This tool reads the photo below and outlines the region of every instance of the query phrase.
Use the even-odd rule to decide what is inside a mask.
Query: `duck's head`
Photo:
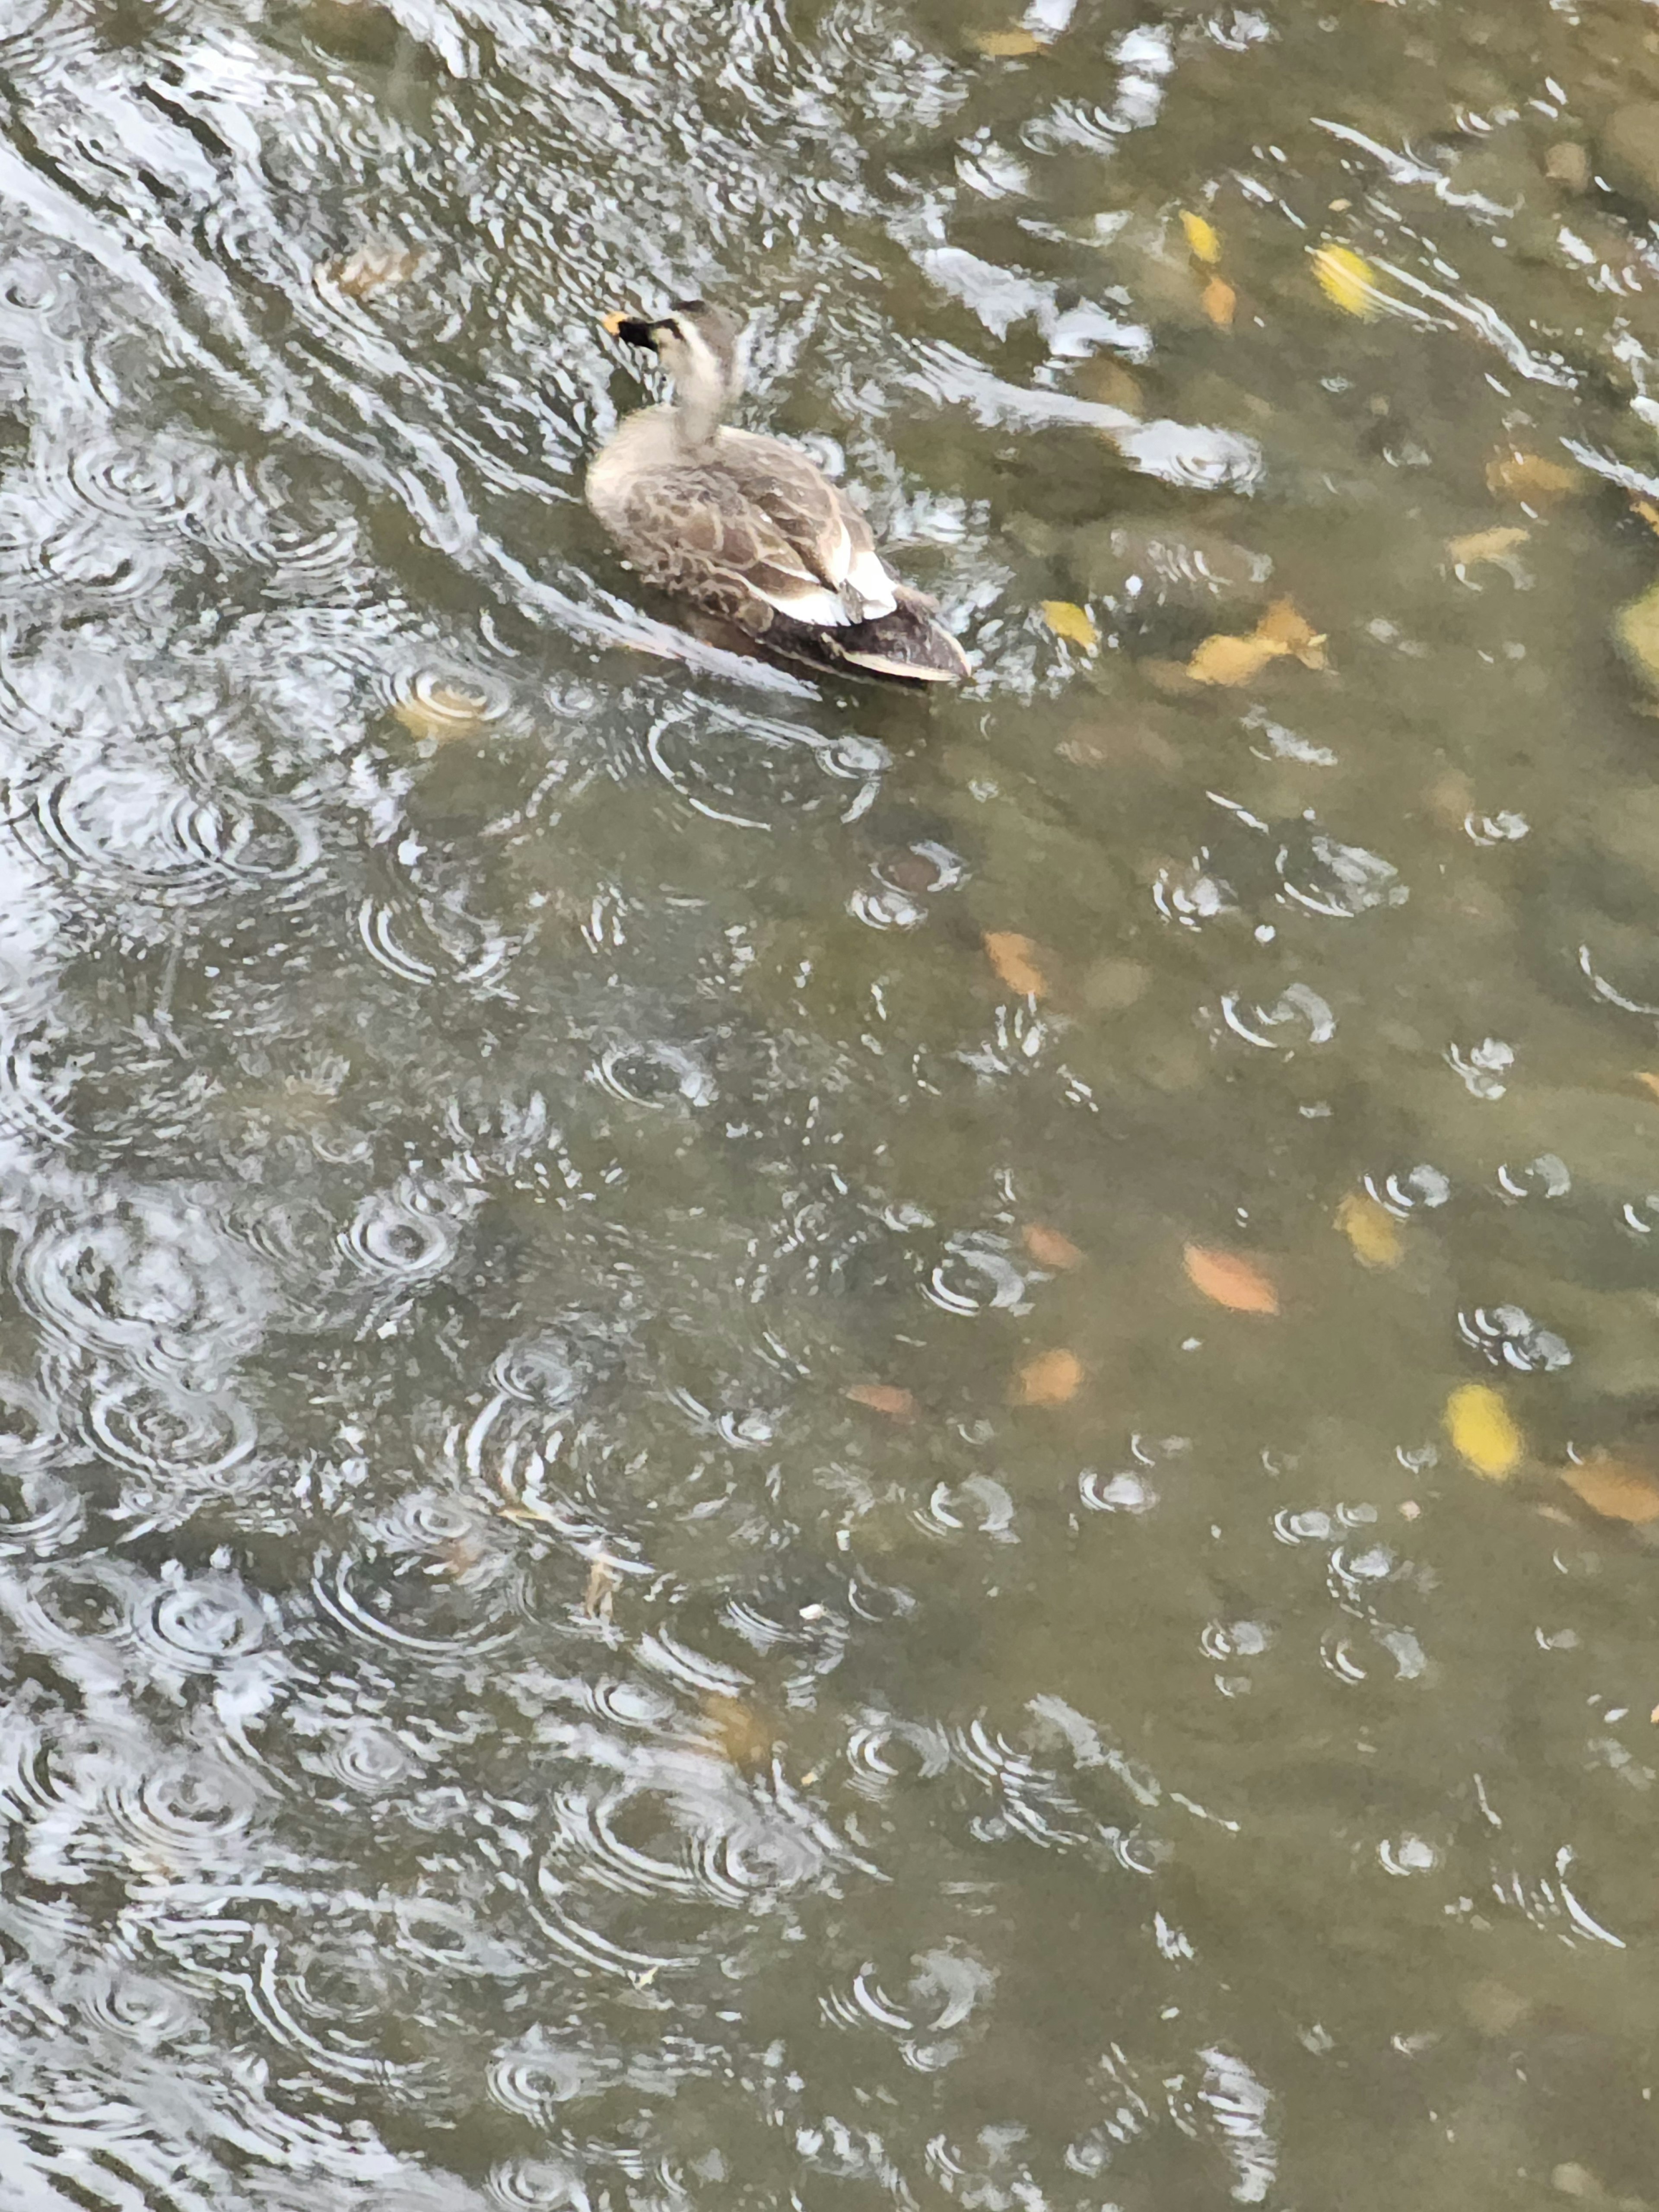
[[[652,320],[620,313],[604,317],[604,328],[623,342],[655,353],[683,398],[702,398],[725,405],[738,396],[744,382],[740,325],[726,310],[699,300],[676,301],[667,314]]]

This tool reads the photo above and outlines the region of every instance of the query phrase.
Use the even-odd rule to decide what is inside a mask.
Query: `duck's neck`
[[[725,409],[726,395],[720,381],[712,375],[693,374],[678,387],[674,419],[678,446],[684,455],[702,454],[713,444]]]

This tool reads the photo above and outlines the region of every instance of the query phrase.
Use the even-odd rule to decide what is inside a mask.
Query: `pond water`
[[[0,31],[0,2212],[823,2212],[956,2203],[975,2212],[1386,2211],[1656,2202],[1659,1480],[1659,745],[1631,605],[1659,573],[1659,17],[1639,0],[1218,2],[963,0],[8,0]],[[812,684],[690,643],[635,590],[580,501],[584,459],[642,386],[598,318],[696,290],[752,318],[749,423],[793,435],[857,491],[905,575],[938,594],[975,672],[949,696]]]

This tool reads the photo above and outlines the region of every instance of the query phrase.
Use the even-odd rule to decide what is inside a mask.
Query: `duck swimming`
[[[866,519],[807,456],[775,439],[722,426],[722,417],[743,390],[739,325],[720,307],[689,300],[655,321],[619,313],[604,319],[611,334],[655,354],[673,382],[674,400],[629,414],[590,464],[586,487],[587,503],[646,582],[692,603],[776,655],[815,665],[917,683],[956,683],[971,672],[960,645],[934,618],[935,602],[899,581],[884,564]]]

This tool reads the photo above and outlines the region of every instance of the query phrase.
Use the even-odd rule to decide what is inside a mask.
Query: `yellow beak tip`
[[[623,310],[605,313],[601,318],[601,326],[612,337],[618,336],[622,325],[629,319]]]

